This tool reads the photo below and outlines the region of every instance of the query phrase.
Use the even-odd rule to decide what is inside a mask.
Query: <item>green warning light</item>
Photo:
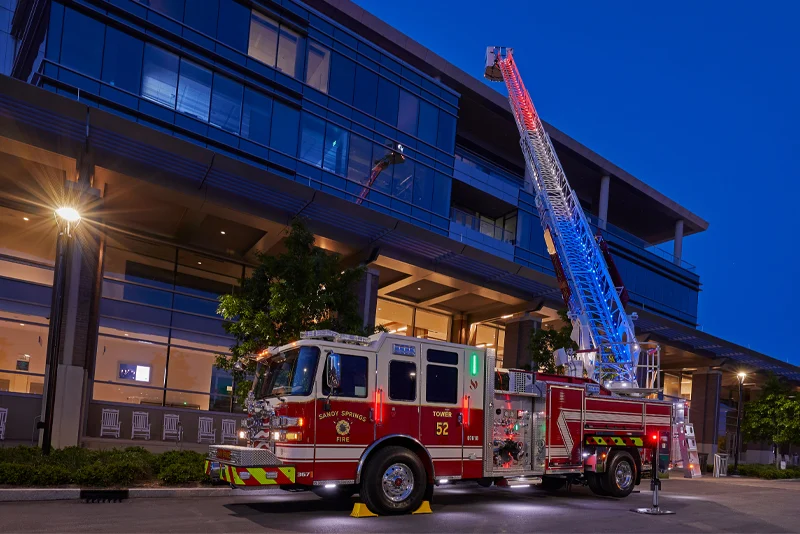
[[[473,352],[471,355],[470,366],[470,374],[475,377],[479,371],[479,357],[477,353]]]

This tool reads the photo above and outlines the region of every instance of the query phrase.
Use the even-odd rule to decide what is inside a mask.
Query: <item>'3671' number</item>
[[[447,422],[437,422],[436,425],[436,435],[439,436],[443,435],[446,436],[448,435],[448,431],[449,423]]]

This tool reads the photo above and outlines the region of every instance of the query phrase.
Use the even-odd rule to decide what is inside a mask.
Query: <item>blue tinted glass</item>
[[[359,65],[356,70],[356,78],[354,98],[354,106],[367,114],[374,116],[375,114],[378,90],[378,76],[372,72]]]
[[[439,126],[437,140],[437,146],[441,149],[446,151],[451,154],[452,154],[454,150],[456,125],[456,118],[448,113],[440,110],[439,115]]]
[[[418,206],[430,211],[431,206],[434,186],[434,170],[422,164],[418,164],[415,169],[413,191],[413,203]]]
[[[458,365],[459,356],[458,353],[440,350],[428,349],[427,352],[427,361],[434,363],[439,363],[451,365]]]
[[[178,56],[150,44],[145,44],[144,56],[143,75],[141,93],[143,97],[171,108],[175,106],[176,91],[178,76]]]
[[[179,21],[183,21],[184,4],[184,0],[140,0],[143,4],[148,5],[154,10],[173,18]]]
[[[96,78],[100,78],[101,72],[104,35],[105,26],[100,22],[68,8],[65,12],[61,51],[61,63],[80,72]]]
[[[235,81],[215,73],[214,77],[210,121],[212,124],[232,133],[239,133],[243,90],[243,86]]]
[[[307,113],[303,113],[301,119],[301,126],[300,143],[298,155],[299,159],[316,166],[321,166],[322,162],[323,149],[325,129],[325,122],[321,119]]]
[[[458,401],[458,367],[447,367],[429,364],[426,367],[426,398],[427,402],[436,403],[447,403],[456,404]]]
[[[431,210],[436,213],[443,216],[449,217],[450,207],[451,186],[452,180],[451,178],[439,172],[435,172],[434,185],[431,207]]]
[[[400,91],[398,86],[380,77],[378,87],[378,98],[376,116],[385,122],[393,126],[397,124],[399,95]]]
[[[394,143],[388,142],[383,145],[375,144],[373,150],[373,168],[371,172],[375,173],[376,177],[371,189],[386,193],[390,193],[392,189],[392,175],[399,157],[397,152],[391,149]]]
[[[184,21],[185,24],[211,37],[216,37],[219,5],[219,0],[185,0]]]
[[[305,83],[324,93],[328,93],[328,87],[330,68],[330,50],[314,42],[309,42],[308,47],[306,71]]]
[[[421,139],[432,145],[436,145],[438,130],[438,108],[423,100],[420,100],[418,134]]]
[[[395,164],[393,176],[393,190],[392,195],[397,198],[405,201],[409,203],[402,205],[403,209],[410,209],[410,205],[412,198],[412,191],[415,162],[409,158],[405,158]]]
[[[247,53],[250,22],[250,9],[234,0],[219,0],[219,18],[217,28],[217,39],[223,43],[243,53]]]
[[[103,65],[102,79],[111,85],[138,94],[141,81],[141,69],[144,45],[142,41],[109,26],[106,30]]]
[[[250,88],[245,88],[241,135],[244,137],[265,145],[269,144],[272,109],[272,99]]]
[[[212,72],[186,60],[181,59],[177,98],[177,111],[181,112],[203,121],[208,121],[211,96]]]
[[[248,49],[248,55],[270,66],[275,66],[277,57],[279,28],[278,23],[256,11],[253,11],[250,26],[250,31]]]
[[[294,77],[302,78],[305,53],[305,39],[293,31],[282,26],[280,29],[280,35],[278,45],[278,54],[276,68],[289,76]]]
[[[270,145],[280,151],[293,156],[297,153],[297,146],[299,126],[299,112],[295,109],[288,106],[277,100],[274,101],[271,134],[271,140]]]
[[[347,176],[349,179],[359,183],[366,183],[372,168],[372,142],[358,135],[352,135],[350,139],[350,145]]]
[[[349,135],[347,131],[328,122],[326,129],[326,133],[325,144],[323,154],[323,168],[332,172],[343,175],[347,175],[347,165],[348,145]]]
[[[330,95],[343,101],[348,104],[352,104],[354,95],[356,66],[353,61],[333,51],[331,62],[331,68],[329,93]]]
[[[399,108],[397,125],[400,130],[412,135],[417,135],[417,129],[419,106],[419,99],[415,96],[405,90],[401,90],[399,98]]]

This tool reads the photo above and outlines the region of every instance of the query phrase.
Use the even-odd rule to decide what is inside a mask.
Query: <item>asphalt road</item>
[[[432,515],[353,519],[349,517],[350,507],[328,503],[310,494],[277,493],[265,496],[240,496],[228,498],[166,499],[134,499],[120,503],[87,504],[73,501],[0,504],[0,532],[115,532],[221,532],[403,532],[648,532],[800,532],[800,481],[764,481],[744,479],[678,479],[664,480],[661,495],[662,508],[676,511],[676,515],[656,517],[632,513],[629,508],[649,506],[652,496],[643,483],[641,492],[621,500],[595,497],[585,487],[550,494],[535,488],[480,488],[472,483],[436,489]]]

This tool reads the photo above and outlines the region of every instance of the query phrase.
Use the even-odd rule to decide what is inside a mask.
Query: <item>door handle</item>
[[[374,408],[370,408],[369,413],[369,421],[371,422],[375,422],[374,415]]]
[[[458,422],[459,424],[463,424],[463,415],[464,414],[460,413],[458,415]]]

